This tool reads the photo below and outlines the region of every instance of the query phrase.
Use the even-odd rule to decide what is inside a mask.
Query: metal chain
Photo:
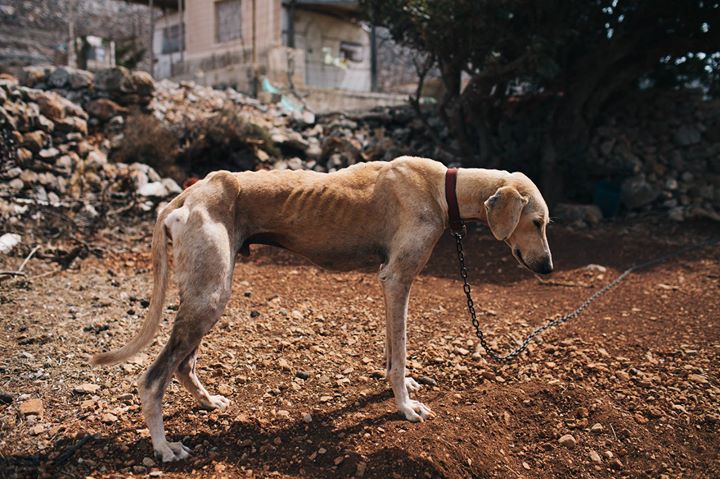
[[[634,271],[660,263],[691,250],[703,248],[720,243],[720,240],[711,240],[698,244],[689,246],[672,253],[641,264],[635,265],[627,269],[612,281],[586,299],[578,308],[537,328],[528,335],[521,345],[503,357],[488,344],[479,323],[471,293],[471,288],[468,282],[468,274],[463,251],[462,240],[466,232],[465,228],[460,232],[451,232],[456,241],[457,253],[460,266],[460,273],[463,280],[463,289],[467,298],[467,305],[473,327],[480,342],[489,357],[499,363],[509,364],[528,347],[534,338],[549,329],[557,326],[577,317],[596,300],[615,287]]]

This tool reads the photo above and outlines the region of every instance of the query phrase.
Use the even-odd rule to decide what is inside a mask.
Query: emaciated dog
[[[149,312],[138,334],[121,349],[93,356],[94,364],[113,364],[127,359],[151,343],[161,318],[168,281],[168,241],[172,243],[180,303],[172,331],[166,346],[138,383],[144,414],[155,452],[164,462],[186,458],[190,450],[181,443],[166,441],[160,402],[173,374],[204,408],[224,408],[230,403],[225,397],[209,394],[195,373],[199,342],[219,319],[230,296],[236,253],[249,254],[250,244],[274,245],[295,252],[328,269],[347,270],[370,264],[380,264],[379,277],[384,293],[386,316],[386,370],[398,410],[410,421],[422,421],[433,414],[427,406],[409,396],[420,387],[412,378],[406,378],[406,316],[411,285],[449,223],[449,207],[445,189],[446,167],[437,161],[413,157],[400,157],[393,161],[358,164],[331,174],[306,171],[214,172],[181,193],[159,213],[152,240],[153,288]],[[507,243],[516,259],[534,273],[551,273],[553,266],[546,235],[548,208],[536,185],[522,173],[469,168],[456,170],[456,205],[449,205],[465,220],[485,221],[496,238]]]

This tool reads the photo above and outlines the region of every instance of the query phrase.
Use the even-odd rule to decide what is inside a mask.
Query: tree
[[[540,179],[541,186],[553,202],[563,193],[563,181],[579,170],[589,143],[591,130],[609,102],[644,85],[680,85],[692,82],[703,85],[711,95],[718,91],[720,58],[720,2],[699,0],[482,0],[363,0],[370,21],[389,28],[395,40],[428,54],[440,70],[446,93],[438,105],[439,112],[457,143],[465,166],[506,166],[521,158],[536,166],[531,174]],[[525,126],[511,132],[503,131],[502,124],[509,117]]]

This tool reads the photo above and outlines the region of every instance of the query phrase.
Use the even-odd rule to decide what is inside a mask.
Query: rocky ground
[[[489,364],[472,333],[466,313],[452,241],[446,236],[412,291],[409,325],[409,373],[425,385],[417,396],[438,414],[423,424],[408,423],[395,411],[387,382],[382,378],[384,321],[381,294],[375,273],[328,273],[281,251],[261,247],[237,264],[233,297],[222,319],[203,342],[198,373],[209,389],[231,399],[229,409],[213,412],[200,411],[176,382],[168,389],[164,412],[169,436],[193,448],[190,460],[163,466],[155,462],[134,386],[135,377],[151,362],[166,339],[177,304],[176,295],[169,298],[162,330],[151,347],[128,363],[110,368],[91,368],[87,362],[92,353],[124,344],[138,328],[149,302],[149,225],[103,228],[89,241],[86,258],[71,260],[66,270],[53,260],[63,243],[43,243],[19,276],[0,276],[0,475],[4,477],[292,477],[453,478],[482,477],[515,478],[588,477],[719,478],[720,365],[720,252],[717,247],[693,252],[633,275],[575,320],[546,334],[511,366]],[[517,266],[504,245],[495,241],[485,232],[472,231],[465,245],[481,321],[493,343],[504,348],[547,319],[571,310],[630,265],[720,234],[718,223],[644,223],[608,224],[584,231],[558,225],[550,229],[557,272],[544,284]],[[17,270],[33,245],[26,242],[0,258],[0,270]]]

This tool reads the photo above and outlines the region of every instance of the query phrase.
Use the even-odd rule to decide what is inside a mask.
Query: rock
[[[38,131],[27,132],[23,136],[22,146],[26,148],[32,152],[32,153],[36,153],[42,149],[43,149],[47,141],[47,135],[44,131],[36,130]]]
[[[42,416],[44,413],[44,409],[42,400],[38,398],[32,398],[34,399],[29,399],[21,403],[19,407],[19,410],[22,415],[28,416],[33,415],[38,416]]]
[[[68,133],[77,132],[83,135],[87,135],[88,132],[87,127],[87,123],[84,119],[77,117],[67,117],[56,121],[55,126],[56,131],[62,133]]]
[[[7,254],[13,250],[15,246],[16,246],[20,243],[22,238],[19,234],[11,233],[7,233],[0,236],[0,254]]]
[[[554,209],[553,213],[567,222],[583,221],[592,224],[596,224],[603,220],[603,216],[602,211],[596,205],[582,204],[560,203]]]
[[[81,89],[86,88],[92,85],[94,77],[92,73],[87,71],[76,69],[69,69],[68,83],[71,89],[77,90]]]
[[[680,222],[684,221],[685,217],[685,209],[682,207],[673,207],[675,208],[671,208],[668,212],[668,216],[671,220],[675,221]]]
[[[301,379],[306,380],[310,377],[310,373],[301,370],[297,370],[295,374],[296,377]]]
[[[597,434],[601,434],[604,429],[604,427],[599,423],[595,423],[591,428],[591,432]]]
[[[139,95],[144,96],[150,96],[155,89],[155,85],[152,77],[149,73],[142,71],[134,71],[131,76],[132,82],[134,89]]]
[[[147,467],[154,467],[156,464],[154,460],[152,458],[148,457],[144,457],[142,461],[142,464]]]
[[[48,149],[43,149],[38,152],[38,157],[42,160],[46,162],[52,162],[60,153],[58,149],[54,148],[46,148]]]
[[[110,424],[115,422],[119,419],[114,414],[107,412],[109,413],[105,413],[101,416],[101,420],[103,423]]]
[[[144,185],[136,191],[141,196],[149,197],[164,198],[170,194],[168,190],[165,185],[161,182],[152,182]]]
[[[69,73],[67,69],[63,67],[59,67],[54,69],[47,78],[47,82],[53,87],[58,88],[64,88],[68,83],[69,77]]]
[[[563,446],[569,448],[573,448],[576,446],[577,442],[575,438],[570,434],[566,434],[559,438],[559,443]]]
[[[113,67],[96,72],[95,77],[95,88],[99,90],[115,93],[126,92],[131,92],[135,91],[135,86],[130,72],[125,67]]]
[[[65,103],[67,100],[63,101],[64,99],[54,92],[44,92],[34,100],[38,103],[41,113],[51,120],[56,121],[65,117]]]
[[[89,383],[84,383],[73,388],[73,392],[80,394],[95,394],[101,389],[100,385]]]
[[[309,413],[304,413],[302,417],[303,421],[306,423],[311,423],[313,420],[312,415]]]
[[[653,202],[659,195],[659,191],[655,187],[648,183],[643,175],[638,175],[624,180],[621,187],[621,199],[626,206],[630,209],[635,209]]]
[[[430,377],[426,376],[420,376],[417,378],[417,382],[424,385],[435,386],[437,385],[437,381],[434,379]]]
[[[291,370],[291,367],[288,361],[283,358],[280,358],[278,361],[278,366],[282,369],[287,371]]]
[[[592,450],[589,453],[589,457],[592,462],[595,463],[599,464],[602,463],[602,460],[600,456],[596,451]]]
[[[128,109],[107,98],[100,98],[89,102],[86,106],[86,110],[90,116],[98,119],[103,122],[107,122],[112,118],[118,115],[124,115],[128,113]]]
[[[161,180],[162,185],[163,184],[170,194],[178,194],[182,192],[182,189],[173,179],[169,178],[165,178]]]
[[[676,130],[673,135],[673,139],[676,144],[680,146],[687,146],[699,143],[701,140],[701,134],[695,126],[689,125],[683,125]]]

